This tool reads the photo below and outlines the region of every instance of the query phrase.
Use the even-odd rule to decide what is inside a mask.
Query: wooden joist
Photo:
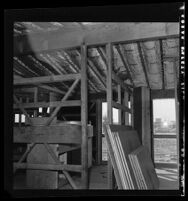
[[[131,112],[130,108],[129,108],[125,106],[120,104],[113,101],[112,103],[112,107],[123,110],[125,112],[131,113]]]
[[[34,103],[36,102],[30,103],[22,103],[22,107],[25,108],[34,108],[45,107],[43,108],[51,107],[55,107],[59,106],[64,107],[81,106],[81,101],[79,100],[71,100],[67,101],[61,101],[45,102],[38,102]],[[14,109],[18,109],[19,107],[19,105],[18,104],[14,104]]]
[[[80,79],[81,75],[79,74],[68,74],[66,75],[58,75],[46,76],[36,77],[26,78],[22,78],[14,80],[14,85],[31,85],[35,84],[34,85],[43,83],[47,83],[60,82],[67,81],[71,80]]]
[[[24,163],[14,163],[14,168],[19,169],[28,169],[45,170],[61,171],[63,170],[67,171],[80,172],[82,171],[82,166],[80,165],[73,165],[61,164],[63,165],[55,164],[40,164]]]

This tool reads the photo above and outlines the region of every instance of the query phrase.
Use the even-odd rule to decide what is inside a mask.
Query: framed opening
[[[154,99],[153,102],[153,152],[154,162],[156,166],[165,167],[165,166],[170,167],[170,166],[177,167],[178,161],[177,140],[177,136],[178,134],[176,128],[175,99],[171,98],[169,99]]]

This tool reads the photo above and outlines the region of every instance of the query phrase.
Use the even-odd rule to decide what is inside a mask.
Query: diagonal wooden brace
[[[20,160],[15,164],[21,164],[21,163],[27,156],[31,150],[32,150],[36,143],[33,143],[29,145],[27,150],[25,152],[21,157]],[[16,172],[17,168],[14,167],[14,174]]]
[[[69,89],[68,91],[62,99],[61,102],[67,100],[68,96],[69,97],[73,90],[76,86],[78,83],[80,79],[76,79],[72,85]],[[49,119],[47,120],[46,125],[49,125],[57,114],[61,107],[62,107],[61,104],[60,105],[56,107],[56,108],[53,112]]]
[[[58,165],[61,165],[61,163],[50,146],[48,145],[50,144],[44,143],[43,144],[47,150],[48,152],[54,160]],[[78,188],[67,171],[63,170],[62,171],[65,176],[67,180],[70,184],[73,189],[78,189]]]

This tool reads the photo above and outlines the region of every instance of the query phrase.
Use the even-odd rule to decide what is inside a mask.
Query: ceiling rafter
[[[144,53],[142,49],[142,45],[141,42],[137,42],[138,50],[140,57],[143,69],[145,75],[145,79],[148,87],[151,88],[149,81],[148,75],[146,69],[147,63]]]
[[[106,86],[103,82],[101,77],[101,79],[98,77],[99,73],[97,70],[96,65],[95,67],[93,63],[91,63],[91,61],[88,62],[88,63],[91,68],[89,68],[90,73],[92,69],[92,73],[90,74],[94,74],[97,79],[97,81],[98,79],[101,85],[102,83],[103,88],[106,89]],[[81,59],[81,55],[79,51],[77,49],[76,51],[77,53],[80,57]]]
[[[64,57],[67,62],[71,67],[72,65],[72,68],[76,70],[78,72],[80,72],[80,68],[76,65],[78,64],[74,64],[76,63],[74,62],[69,54],[70,53],[68,53],[64,51],[64,53],[63,51]],[[88,84],[89,84],[93,91],[97,92],[98,91],[94,85],[90,80],[88,80]],[[77,51],[79,52],[78,49]]]
[[[98,51],[100,55],[106,66],[106,70],[107,68],[106,56],[104,55],[106,55],[103,49],[99,48],[97,48]],[[126,83],[124,83],[128,88],[131,87],[133,86]],[[114,90],[117,90],[115,86]]]
[[[95,72],[95,74],[102,85],[103,85],[104,89],[106,89],[106,85],[104,81],[102,80],[105,79],[101,76],[96,67],[90,59],[88,59],[88,64],[93,72],[94,74]]]
[[[119,55],[123,63],[124,67],[125,67],[129,78],[134,88],[134,82],[132,78],[130,70],[129,65],[127,61],[125,56],[124,56],[122,52],[122,48],[120,47],[123,47],[119,44],[120,45],[116,45],[115,48],[116,48]]]

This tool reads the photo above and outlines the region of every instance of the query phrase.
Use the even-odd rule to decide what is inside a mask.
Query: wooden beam
[[[56,164],[37,164],[27,163],[23,163],[17,164],[19,163],[14,163],[14,168],[21,169],[33,169],[44,170],[61,171],[63,170],[77,172],[81,172],[82,168],[82,166],[80,165],[74,165],[60,164],[62,165]]]
[[[28,34],[20,38],[18,37],[14,37],[14,55],[24,54],[28,54],[32,52],[39,52],[51,50],[64,49],[68,48],[79,47],[82,43],[84,38],[85,43],[87,46],[98,45],[104,45],[108,43],[132,42],[139,40],[147,40],[145,39],[152,40],[158,38],[174,37],[179,37],[179,23],[106,23],[102,25],[97,25],[97,29],[84,30],[80,29],[72,31],[65,33],[64,30],[60,31],[54,32],[54,34],[43,33],[39,34]]]
[[[105,65],[107,65],[106,56],[106,55],[102,47],[98,47],[97,50],[101,57]]]
[[[96,103],[96,161],[98,165],[100,165],[102,161],[102,102],[101,100],[97,100]]]
[[[140,57],[143,69],[145,77],[145,78],[148,88],[151,88],[150,85],[148,76],[146,68],[146,65],[148,68],[147,63],[144,53],[142,49],[142,46],[140,42],[137,43],[138,49],[138,50]]]
[[[96,104],[95,100],[94,102],[92,102],[89,108],[89,111],[93,110],[92,109]],[[90,114],[91,113],[87,114],[90,115]]]
[[[22,103],[22,108],[33,108],[46,107],[44,108],[51,107],[59,107],[57,106],[64,107],[80,106],[81,106],[81,101],[79,100],[71,100],[67,101],[61,101],[45,102],[38,102],[26,103]],[[14,109],[16,109],[20,108],[19,105],[15,104],[14,105]]]
[[[57,165],[62,165],[58,158],[51,147],[50,146],[49,144],[45,143],[44,144],[45,148],[46,148],[50,155],[53,159]],[[78,189],[75,183],[72,179],[68,172],[64,170],[62,170],[63,173],[73,189]]]
[[[165,79],[164,70],[163,57],[164,53],[163,52],[163,46],[161,38],[159,41],[160,51],[160,56],[161,66],[162,80],[162,89],[165,90]]]
[[[13,133],[14,133],[13,139],[14,143],[56,143],[54,144],[64,143],[81,144],[81,126],[77,125],[78,126],[74,125],[74,127],[71,125],[57,126],[59,125],[55,125],[51,126],[42,126],[22,127],[20,130],[18,127],[14,127]]]
[[[177,138],[177,135],[168,134],[166,135],[162,133],[161,134],[157,134],[152,137],[155,138],[168,138],[166,139],[171,138]]]
[[[111,124],[113,123],[112,102],[113,98],[112,87],[112,57],[113,59],[112,50],[112,44],[108,43],[106,46],[106,50],[107,66],[107,111],[108,123]],[[109,157],[111,157],[108,154],[108,187],[109,189],[113,189],[114,188],[115,178],[114,180],[113,168]]]
[[[87,130],[88,114],[88,97],[87,74],[87,46],[84,44],[82,44],[81,47],[81,114],[82,130],[82,134],[81,157],[81,163],[83,168],[82,175],[82,188],[84,189],[88,189],[89,187],[88,167],[88,134]]]
[[[118,103],[121,104],[122,103],[121,94],[121,85],[118,85]],[[121,126],[122,122],[122,111],[120,108],[118,111],[118,122]]]
[[[104,81],[104,79],[98,71],[96,67],[96,66],[93,65],[92,60],[91,62],[88,58],[88,63],[91,69],[97,77],[102,85],[104,89],[106,89],[106,85]]]
[[[34,103],[38,102],[38,87],[35,87],[34,90]],[[38,115],[38,107],[37,110],[34,110],[34,115],[32,116],[37,117]],[[22,106],[23,106],[23,105],[22,104]]]
[[[134,84],[131,74],[129,67],[129,65],[126,58],[123,54],[122,52],[121,45],[116,45],[115,48],[116,48],[121,59],[123,63],[123,64],[126,69],[129,79],[130,79],[133,86],[134,87],[135,87]]]
[[[175,98],[175,90],[173,89],[167,89],[169,90],[166,89],[164,90],[151,90],[151,98],[154,99],[158,99],[171,98]]]
[[[55,87],[51,87],[46,85],[38,85],[39,88],[42,88],[50,91],[55,92],[59,94],[63,94],[64,96],[65,92],[63,91],[62,91],[59,89]]]
[[[32,149],[35,145],[35,143],[33,143],[28,145],[27,144],[27,149],[24,153],[16,164],[17,164],[17,166],[14,166],[14,172],[13,170],[14,174],[19,167],[16,167],[19,166],[22,162],[27,156]]]
[[[150,90],[146,87],[140,87],[134,89],[134,129],[137,130],[140,140],[142,143],[142,145],[146,146],[149,151],[150,155],[151,155],[151,124],[150,117],[151,119],[150,103]]]
[[[30,85],[34,84],[34,85],[43,83],[47,83],[60,82],[67,81],[71,80],[80,79],[80,74],[69,74],[65,75],[61,75],[47,76],[36,77],[26,78],[22,78],[14,80],[14,85]]]
[[[128,109],[128,103],[129,95],[125,90],[124,92],[124,104]],[[129,116],[128,112],[125,112],[125,125],[129,125]],[[131,109],[130,111],[132,112]]]
[[[126,112],[131,113],[131,112],[130,108],[129,108],[125,106],[120,104],[113,101],[112,103],[112,107],[119,109],[120,109]]]
[[[46,85],[38,85],[39,88],[49,90],[47,91],[51,91],[62,94],[65,94],[65,92],[60,90],[59,89],[55,87],[51,87]],[[18,91],[23,92],[21,91],[26,92],[34,92],[34,88],[33,87],[31,88],[20,88],[20,85],[19,88],[13,89],[16,91]],[[24,77],[20,76],[15,76],[14,74],[14,80],[22,79]]]
[[[126,85],[113,71],[112,74],[112,79],[117,83],[120,85],[121,85],[121,87],[130,93],[132,93],[132,91],[129,87],[129,86]]]
[[[134,100],[133,93],[130,97],[131,109],[131,125],[134,129],[134,107],[133,102],[134,104]]]

